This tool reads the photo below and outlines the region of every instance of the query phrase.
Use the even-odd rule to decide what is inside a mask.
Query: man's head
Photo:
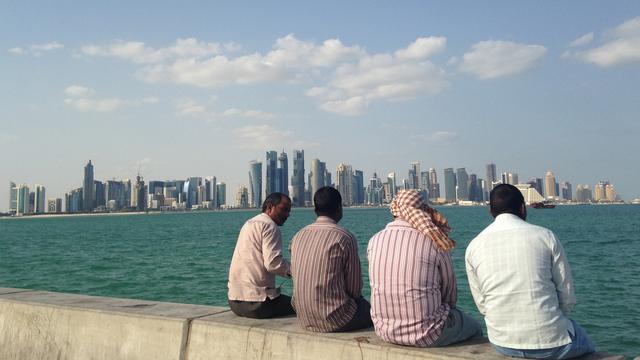
[[[273,193],[269,194],[263,203],[262,208],[262,212],[269,216],[278,226],[282,226],[285,222],[289,216],[291,209],[291,202],[290,198],[286,195],[278,192]]]
[[[331,218],[337,222],[341,220],[342,216],[342,198],[338,190],[332,187],[326,186],[316,191],[313,198],[314,202],[315,212],[317,216],[326,216]]]
[[[526,208],[524,198],[521,192],[515,186],[508,184],[499,184],[490,193],[490,209],[491,213],[494,218],[501,214],[506,213],[512,214],[518,216],[524,220],[526,220]]]

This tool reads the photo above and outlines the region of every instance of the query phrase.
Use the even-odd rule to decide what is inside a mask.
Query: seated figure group
[[[228,286],[229,308],[238,316],[263,319],[295,314],[304,329],[314,332],[343,332],[373,327],[379,337],[390,343],[418,347],[440,347],[483,337],[482,326],[472,317],[457,307],[457,283],[451,256],[455,243],[449,236],[450,228],[446,218],[425,202],[418,190],[400,190],[392,201],[390,209],[393,220],[369,240],[367,250],[371,303],[362,296],[363,281],[356,237],[339,223],[343,215],[341,194],[334,187],[322,187],[312,196],[317,220],[296,233],[290,243],[291,263],[283,257],[280,227],[290,215],[291,201],[287,195],[280,193],[269,194],[263,204],[262,213],[248,220],[241,229],[230,266]],[[567,359],[596,351],[595,347],[582,327],[567,316],[575,300],[571,271],[563,247],[550,230],[527,223],[524,197],[513,185],[501,184],[490,192],[490,211],[495,220],[469,243],[465,253],[466,271],[473,300],[484,318],[489,340],[497,352],[507,356],[540,359]],[[285,296],[276,285],[276,275],[293,279],[293,297]]]

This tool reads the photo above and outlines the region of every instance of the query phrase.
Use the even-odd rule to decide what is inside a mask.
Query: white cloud
[[[408,46],[407,48],[396,51],[396,55],[399,59],[408,60],[412,59],[415,60],[420,60],[428,58],[433,55],[444,50],[446,43],[446,38],[442,37],[428,37],[426,38],[419,38]]]
[[[68,96],[64,101],[65,104],[79,111],[94,112],[108,112],[117,110],[126,107],[130,107],[139,106],[145,104],[154,104],[159,102],[158,97],[146,97],[139,100],[126,100],[118,98],[105,98],[97,99],[92,97],[95,95],[95,90],[79,85],[72,85],[65,88],[64,93]]]
[[[72,85],[67,87],[64,91],[64,92],[67,96],[74,97],[87,97],[91,96],[95,94],[95,90],[79,85]]]
[[[212,88],[234,85],[239,86],[264,83],[300,83],[311,84],[307,95],[317,100],[319,108],[327,111],[350,116],[359,116],[373,101],[397,101],[411,99],[419,96],[436,94],[448,85],[444,71],[427,59],[445,48],[446,39],[442,37],[420,37],[404,48],[392,53],[370,55],[359,45],[347,46],[338,39],[329,39],[319,43],[297,39],[292,33],[276,40],[270,52],[232,55],[228,51],[239,49],[235,44],[204,43],[195,39],[178,40],[176,46],[165,48],[153,49],[141,42],[116,42],[106,46],[84,46],[81,51],[86,55],[115,57],[140,64],[136,74],[141,80],[152,83],[167,82]],[[249,117],[265,117],[269,114],[245,112],[240,116]]]
[[[237,143],[240,147],[252,149],[279,148],[288,146],[292,143],[293,133],[287,130],[279,130],[269,125],[254,125],[237,128],[234,132],[238,139]]]
[[[173,46],[157,49],[146,46],[143,42],[131,41],[116,41],[106,46],[88,45],[82,47],[81,52],[86,55],[93,56],[98,56],[113,57],[141,64],[152,64],[171,59],[190,57],[198,58],[205,57],[221,53],[223,48],[228,49],[230,45],[224,46],[217,43],[208,43],[199,41],[193,38],[182,39],[178,38]]]
[[[45,52],[64,48],[64,45],[58,42],[49,42],[51,43],[37,44],[33,44],[26,47],[15,47],[8,50],[8,52],[17,55],[26,55],[41,56]]]
[[[128,105],[127,101],[116,98],[100,99],[78,98],[68,98],[64,100],[65,104],[66,104],[76,109],[81,111],[102,112],[108,112],[116,110]]]
[[[595,33],[591,32],[589,33],[584,35],[578,38],[571,42],[568,46],[571,47],[578,47],[587,45],[591,43],[594,39],[594,34]]]
[[[573,56],[585,62],[591,63],[601,67],[608,67],[631,63],[636,63],[640,62],[640,16],[623,23],[615,28],[606,32],[610,38],[600,46],[580,52],[568,54],[569,56]]]
[[[179,101],[176,105],[176,114],[180,116],[198,116],[206,114],[206,108],[198,103],[194,100],[189,98],[186,98]]]
[[[241,117],[245,118],[264,119],[273,119],[277,117],[275,114],[266,112],[259,110],[246,110],[234,108],[230,108],[222,112],[220,116],[227,117]]]
[[[460,70],[474,75],[481,79],[491,79],[521,73],[533,67],[546,53],[547,49],[540,45],[531,45],[523,44],[507,41],[482,41],[473,45],[471,51],[464,54],[462,62],[459,66]]]
[[[17,55],[21,55],[25,54],[25,50],[22,48],[19,47],[9,48],[8,52]]]

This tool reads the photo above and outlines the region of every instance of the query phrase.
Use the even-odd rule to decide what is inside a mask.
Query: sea
[[[113,215],[12,218],[0,220],[0,286],[114,297],[209,305],[226,306],[227,278],[230,262],[239,230],[247,219],[257,214],[257,210],[141,214],[117,216]],[[640,355],[640,205],[584,205],[579,206],[559,206],[554,209],[529,209],[528,221],[551,229],[563,244],[572,268],[578,304],[570,315],[586,329],[600,350],[632,357]],[[443,206],[438,208],[449,220],[457,246],[452,253],[458,284],[458,307],[483,323],[471,297],[464,268],[464,252],[467,245],[492,219],[486,207]],[[365,298],[369,296],[366,248],[369,238],[392,220],[388,208],[346,208],[341,223],[357,237],[362,268]],[[296,231],[315,220],[315,213],[310,209],[294,209],[282,229],[285,249]],[[278,278],[284,293],[291,293],[292,281]]]

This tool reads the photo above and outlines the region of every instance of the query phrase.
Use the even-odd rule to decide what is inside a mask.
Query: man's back
[[[505,213],[497,216],[494,222],[476,237],[467,248],[465,258],[470,287],[479,311],[484,314],[490,340],[498,346],[523,349],[540,349],[557,347],[571,342],[568,331],[574,332],[573,326],[567,315],[570,308],[575,302],[570,268],[562,247],[550,230],[527,223],[515,215]]]
[[[355,299],[361,296],[362,280],[356,241],[352,234],[338,225],[328,217],[320,216],[315,223],[309,225],[298,232],[291,241],[291,268],[294,284],[293,304],[297,314],[305,329],[312,331],[325,332],[335,331],[343,326],[353,318],[357,308]]]
[[[433,345],[440,336],[451,307],[455,307],[457,294],[456,281],[449,253],[438,249],[432,240],[403,220],[398,218],[372,237],[368,246],[369,270],[371,289],[372,317],[376,332],[383,340],[398,344],[422,347]]]

